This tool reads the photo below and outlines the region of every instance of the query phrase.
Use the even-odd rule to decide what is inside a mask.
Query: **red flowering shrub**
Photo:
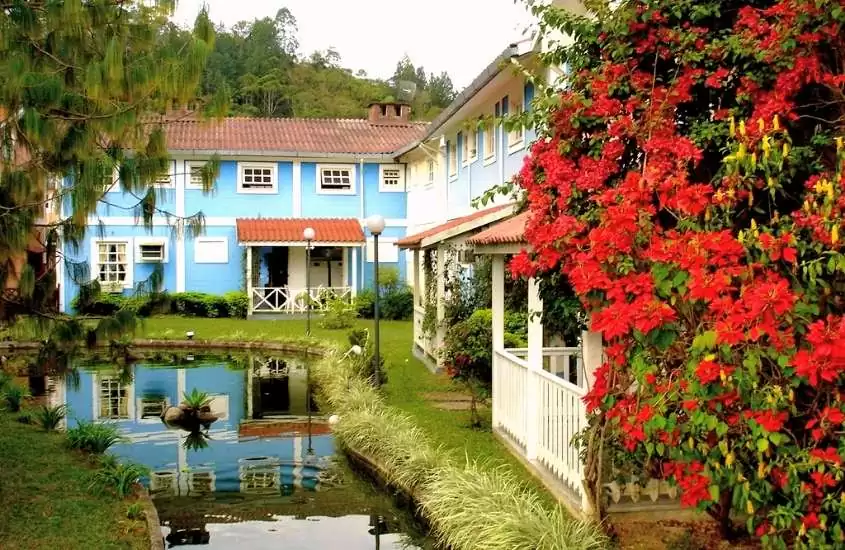
[[[533,252],[514,259],[510,269],[519,275],[565,276],[591,316],[592,329],[604,333],[608,362],[600,369],[586,399],[595,433],[605,433],[626,473],[672,479],[682,490],[682,503],[709,511],[730,536],[740,515],[748,531],[773,547],[845,548],[844,398],[845,366],[845,244],[840,238],[845,202],[845,28],[845,0],[696,1],[633,0],[590,20],[536,6],[546,28],[564,29],[575,37],[574,45],[550,53],[548,62],[565,62],[571,72],[566,90],[538,103],[541,133],[518,178],[532,214],[525,232]]]

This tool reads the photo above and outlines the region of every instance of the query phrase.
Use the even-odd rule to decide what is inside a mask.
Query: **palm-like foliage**
[[[90,477],[89,490],[96,494],[103,494],[111,491],[121,498],[131,495],[142,477],[149,474],[149,469],[142,465],[131,462],[122,463],[111,457],[102,457],[100,468]]]
[[[3,394],[3,401],[4,399],[6,409],[12,412],[16,412],[20,411],[23,400],[29,395],[29,392],[24,388],[15,384],[12,384],[7,386]]]
[[[39,424],[45,431],[50,431],[55,430],[66,416],[66,406],[62,405],[51,407],[45,405],[40,408],[36,414],[36,417]]]
[[[183,403],[192,409],[198,411],[207,406],[211,403],[211,398],[207,392],[200,391],[194,387],[190,394],[186,392],[183,393]]]
[[[67,443],[70,448],[96,454],[102,454],[113,445],[122,441],[123,439],[120,435],[116,426],[112,424],[102,423],[96,423],[80,421],[76,427],[67,430]]]

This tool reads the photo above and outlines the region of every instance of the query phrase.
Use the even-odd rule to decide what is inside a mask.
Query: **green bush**
[[[111,424],[79,421],[77,427],[67,429],[67,444],[70,448],[96,454],[103,454],[109,447],[123,440],[119,433],[117,427]]]
[[[124,307],[127,299],[122,294],[100,293],[82,308],[80,305],[79,295],[71,301],[71,307],[76,311],[81,314],[101,316],[111,316]]]
[[[354,302],[358,317],[366,319],[372,319],[374,315],[375,292],[371,289],[367,288],[360,291],[357,295]]]
[[[57,428],[66,415],[66,407],[63,405],[59,405],[54,407],[50,407],[43,405],[36,414],[36,417],[40,426],[46,431],[51,431]]]
[[[227,305],[228,316],[235,318],[246,318],[247,316],[249,305],[249,298],[245,292],[239,291],[232,291],[224,294],[223,297]]]
[[[163,313],[170,313],[189,316],[204,317],[231,317],[246,318],[249,300],[245,292],[233,291],[221,296],[197,292],[140,294],[132,296],[125,296],[118,294],[101,293],[91,299],[83,308],[77,296],[72,302],[72,307],[81,314],[100,316],[111,316],[120,311],[128,311],[142,317]]]
[[[348,337],[350,347],[358,346],[361,350],[361,355],[353,355],[349,358],[357,370],[357,375],[366,380],[371,384],[375,384],[376,376],[376,369],[378,372],[378,381],[380,386],[385,384],[388,380],[385,365],[385,361],[382,353],[377,361],[374,346],[374,342],[368,329],[356,329],[349,332]]]
[[[409,320],[413,318],[414,298],[412,289],[404,284],[382,286],[380,303],[380,318],[387,320]],[[368,319],[374,318],[375,292],[370,289],[364,289],[357,295],[354,303],[358,317]]]
[[[324,297],[326,307],[324,315],[320,323],[320,327],[331,330],[345,329],[353,326],[356,315],[356,310],[354,304],[351,304],[347,298],[331,295]]]
[[[101,459],[101,467],[92,476],[88,489],[95,494],[103,494],[112,492],[121,499],[133,494],[142,477],[149,474],[149,469],[145,466],[131,462],[121,463],[113,456],[106,456]]]
[[[182,315],[215,318],[228,316],[228,302],[224,297],[196,292],[184,292],[171,295],[171,312]]]
[[[28,394],[28,390],[12,383],[11,385],[7,386],[3,394],[3,398],[7,410],[11,412],[16,412],[20,411],[23,400]]]

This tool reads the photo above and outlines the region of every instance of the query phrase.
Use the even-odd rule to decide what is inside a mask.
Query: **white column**
[[[302,216],[302,192],[301,169],[301,161],[293,161],[292,170],[292,209],[293,217],[297,218]]]
[[[252,256],[252,247],[247,244],[246,253],[246,290],[248,298],[248,317],[253,314],[253,289],[252,284],[253,278],[252,269],[253,265]]]
[[[183,226],[176,234],[175,267],[176,271],[176,292],[184,292],[186,289],[186,254],[185,229]],[[188,161],[181,161],[184,170],[176,170],[182,174],[176,174],[174,179],[175,187],[175,212],[177,216],[185,216],[186,209],[185,196],[185,185],[186,179],[190,178],[190,166]]]
[[[493,349],[492,360],[493,369],[492,388],[492,421],[494,430],[500,425],[499,416],[499,409],[501,405],[499,364],[500,360],[497,352],[504,348],[504,255],[492,255],[492,345]]]
[[[578,373],[578,377],[579,381],[584,379],[585,387],[588,390],[593,387],[595,380],[595,372],[602,364],[604,360],[602,335],[598,332],[584,331],[581,336],[581,350],[584,373]]]
[[[186,495],[188,491],[188,478],[187,451],[184,444],[183,444],[187,434],[181,430],[177,430],[177,473],[178,495]],[[171,405],[176,406],[182,401],[186,392],[186,369],[181,368],[177,370],[177,402]]]
[[[349,287],[349,256],[350,258],[349,248],[344,247],[342,250],[342,263],[343,267],[342,272],[342,287]]]
[[[543,352],[543,329],[541,317],[535,314],[542,313],[543,304],[540,297],[538,281],[534,278],[530,278],[528,284],[528,354],[527,358],[529,369],[525,414],[527,431],[526,436],[526,458],[534,461],[537,457],[537,450],[542,413],[539,387],[541,379],[537,372],[542,370]]]
[[[351,283],[352,289],[352,293],[353,297],[357,296],[358,288],[358,269],[359,265],[358,254],[359,248],[351,248],[352,256],[352,279]]]
[[[421,254],[419,249],[414,249],[412,252],[412,278],[414,301],[415,306],[420,303],[420,294],[421,290],[419,272],[420,274],[420,258]]]
[[[436,313],[436,322],[435,339],[431,353],[439,348],[444,339],[446,327],[443,326],[443,321],[445,317],[445,281],[446,279],[444,271],[446,268],[446,251],[445,247],[438,245],[436,251]],[[440,367],[441,360],[438,353],[437,363]]]

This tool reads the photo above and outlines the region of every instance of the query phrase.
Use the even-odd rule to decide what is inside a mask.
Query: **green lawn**
[[[108,496],[92,496],[87,489],[91,469],[83,456],[63,448],[63,435],[56,433],[46,434],[34,426],[18,423],[16,413],[0,412],[0,524],[0,548],[7,549],[57,550],[74,549],[149,549],[149,541],[144,520],[131,521],[126,518],[127,502]]]
[[[437,444],[441,444],[461,459],[486,461],[491,467],[502,465],[511,470],[547,502],[552,502],[552,498],[518,461],[495,439],[490,431],[469,429],[469,413],[462,411],[448,411],[437,409],[424,399],[422,393],[456,390],[447,377],[433,374],[411,354],[412,334],[412,322],[381,322],[381,347],[387,363],[389,381],[385,388],[388,402],[412,416],[420,427],[426,430]],[[147,338],[184,339],[185,331],[194,331],[197,340],[271,340],[305,336],[305,321],[264,321],[254,320],[189,318],[166,316],[147,319],[139,335]],[[321,329],[316,321],[312,321],[312,334],[317,338],[336,342],[346,347],[348,330],[333,331]],[[373,321],[359,320],[356,326],[372,329]]]

